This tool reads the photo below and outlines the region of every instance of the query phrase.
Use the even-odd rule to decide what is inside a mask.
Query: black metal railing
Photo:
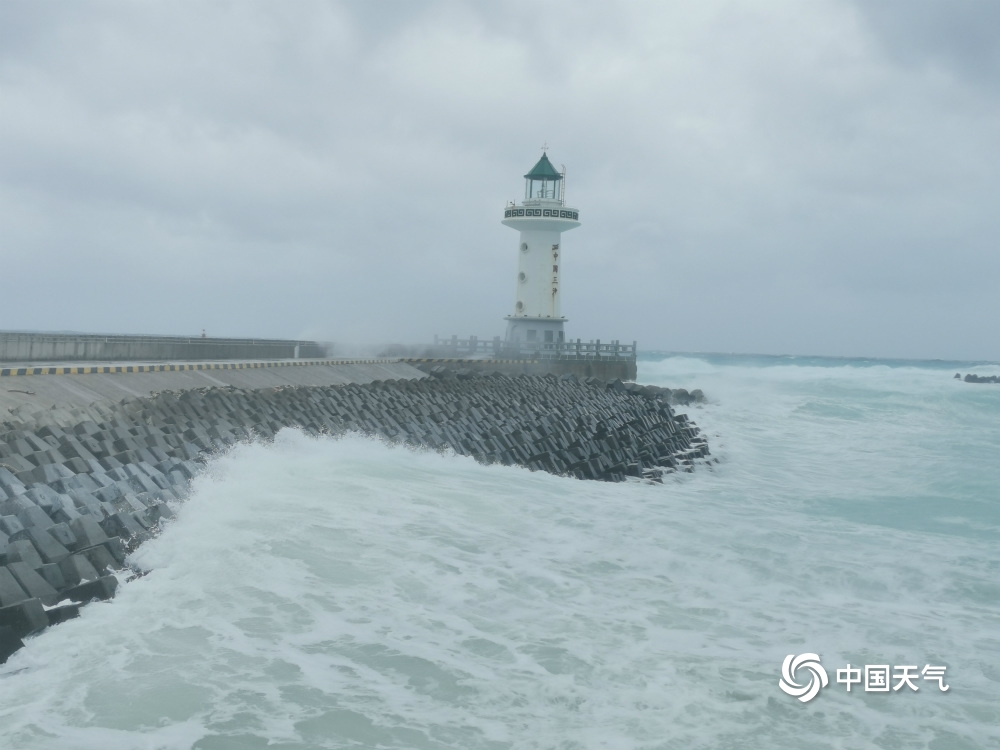
[[[461,358],[466,357],[478,358],[531,359],[547,358],[593,360],[636,360],[637,343],[624,344],[617,340],[606,342],[599,340],[584,341],[580,339],[558,342],[507,342],[498,337],[491,339],[480,339],[474,336],[464,339],[454,336],[450,338],[438,338],[436,335],[432,349],[436,356]]]
[[[155,360],[178,359],[185,360],[224,359],[293,359],[322,358],[328,356],[331,346],[320,342],[287,340],[135,335],[115,335],[27,332],[0,332],[0,361],[13,362],[122,360]]]

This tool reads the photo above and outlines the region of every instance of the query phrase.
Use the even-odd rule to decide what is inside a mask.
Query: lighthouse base
[[[554,349],[564,343],[564,328],[565,318],[546,318],[507,316],[507,328],[505,340],[506,344],[516,344],[543,349],[550,348]]]

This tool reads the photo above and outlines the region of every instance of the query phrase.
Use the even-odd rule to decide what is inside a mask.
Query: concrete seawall
[[[423,378],[426,374],[411,365],[395,360],[320,360],[310,361],[211,363],[158,365],[134,364],[0,368],[0,421],[13,409],[21,408],[30,412],[64,406],[80,407],[92,404],[113,404],[125,399],[146,396],[159,391],[228,386],[250,389],[295,385],[320,386],[365,383],[375,380]]]
[[[360,432],[389,441],[471,456],[482,462],[516,465],[582,479],[660,481],[664,473],[689,470],[708,459],[708,447],[694,423],[670,409],[664,389],[550,374],[543,376],[437,372],[431,376],[401,362],[348,364],[108,374],[28,375],[0,378],[5,398],[26,399],[1,411],[0,436],[0,662],[23,645],[23,639],[48,626],[76,616],[82,603],[113,596],[121,576],[127,575],[127,553],[157,533],[208,457],[239,441],[272,439],[279,430],[292,426],[314,436]],[[46,389],[33,394],[8,392],[14,390]]]
[[[73,334],[0,331],[0,362],[108,361],[177,360],[321,358],[328,356],[327,345],[312,341],[154,336]]]

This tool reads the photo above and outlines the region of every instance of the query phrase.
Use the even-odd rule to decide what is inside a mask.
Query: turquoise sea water
[[[641,360],[639,381],[706,391],[710,403],[684,410],[706,431],[717,465],[655,485],[589,483],[433,453],[389,447],[360,437],[314,440],[286,430],[272,446],[242,446],[214,462],[168,529],[134,556],[151,574],[124,585],[115,601],[86,607],[82,617],[36,636],[0,670],[0,747],[17,748],[816,748],[1000,748],[1000,387],[953,381],[954,372],[998,373],[1000,367],[986,364],[685,355]],[[919,691],[849,692],[834,677],[847,665],[945,665],[948,692],[918,679]],[[777,687],[786,654],[817,653],[829,674],[829,686],[803,704]]]

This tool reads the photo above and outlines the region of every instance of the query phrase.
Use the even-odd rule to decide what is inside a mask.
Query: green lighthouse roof
[[[543,155],[533,168],[524,176],[526,179],[541,180],[548,180],[557,181],[562,179],[562,175],[556,170],[544,152]]]

